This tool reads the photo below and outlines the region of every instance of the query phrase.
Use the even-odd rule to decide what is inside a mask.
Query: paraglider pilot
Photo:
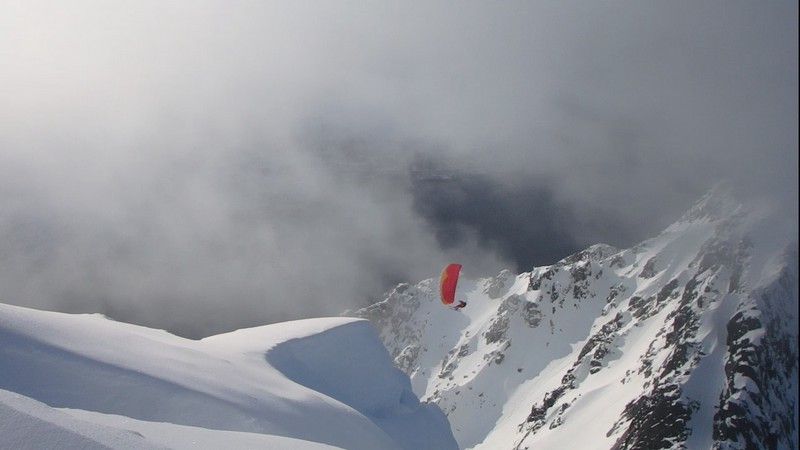
[[[455,310],[459,310],[463,308],[467,305],[466,301],[460,300],[456,306],[451,306],[454,302],[456,293],[456,289],[460,270],[462,266],[456,263],[447,264],[441,274],[439,282],[440,296],[442,303]]]

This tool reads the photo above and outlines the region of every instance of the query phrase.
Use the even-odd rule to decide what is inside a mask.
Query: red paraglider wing
[[[447,304],[452,304],[455,299],[456,288],[459,274],[462,265],[453,263],[446,266],[443,270],[440,277],[440,295],[442,303]]]

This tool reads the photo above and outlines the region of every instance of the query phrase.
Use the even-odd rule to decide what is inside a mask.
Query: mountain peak
[[[573,264],[580,261],[597,260],[604,259],[619,252],[620,250],[610,245],[602,243],[592,245],[586,249],[573,254],[561,260],[558,264],[565,265]]]
[[[396,289],[382,302],[355,313],[372,320],[396,365],[410,376],[414,392],[424,401],[434,402],[447,414],[460,448],[650,448],[795,448],[797,444],[797,328],[791,308],[797,308],[797,251],[781,260],[766,279],[753,260],[762,242],[750,239],[744,227],[746,211],[735,199],[729,183],[716,185],[669,229],[631,249],[620,250],[604,244],[596,244],[557,263],[520,274],[504,273],[488,279],[460,279],[458,290],[470,306],[455,312],[440,305],[435,278]]]
[[[699,221],[715,221],[727,218],[739,213],[742,207],[741,203],[736,199],[734,186],[731,182],[726,180],[716,184],[699,199],[677,222],[678,224],[683,223],[689,223]]]

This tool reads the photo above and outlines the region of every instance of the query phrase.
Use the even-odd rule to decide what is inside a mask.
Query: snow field
[[[411,390],[409,379],[395,368],[368,321],[349,318],[312,319],[237,331],[195,342],[161,331],[110,321],[101,316],[52,313],[0,304],[0,389],[14,393],[2,396],[0,424],[16,424],[15,429],[40,432],[43,440],[59,440],[62,433],[79,447],[108,446],[102,442],[113,439],[112,448],[251,448],[255,445],[271,448],[332,448],[363,449],[457,448],[444,415],[434,406],[421,404]]]

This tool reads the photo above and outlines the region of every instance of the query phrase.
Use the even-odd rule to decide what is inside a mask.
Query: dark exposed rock
[[[589,339],[580,352],[578,356],[578,360],[583,359],[586,355],[597,347],[600,346],[606,345],[612,341],[613,333],[620,329],[623,324],[623,315],[618,312],[614,319],[603,325],[600,331],[596,333]]]
[[[646,307],[650,300],[644,298],[640,296],[632,296],[628,302],[628,307],[631,312],[635,318],[640,318],[644,316],[646,312]]]
[[[605,259],[619,252],[618,248],[605,244],[595,244],[584,250],[569,256],[561,260],[558,264],[563,266],[575,264],[582,261],[590,261],[592,260],[597,261]]]
[[[538,327],[541,321],[542,317],[542,312],[538,308],[537,304],[530,302],[526,301],[523,305],[522,314],[523,320],[527,323],[529,327],[533,328]]]
[[[685,441],[690,434],[687,425],[695,406],[681,401],[681,390],[677,385],[671,384],[657,386],[649,393],[638,398],[626,406],[622,420],[616,424],[615,428],[619,427],[623,421],[629,421],[629,425],[612,447],[612,450],[646,450],[669,449],[675,448],[676,443]]]
[[[511,345],[511,340],[504,342],[499,349],[492,351],[484,355],[483,359],[488,362],[496,364],[502,364],[505,358],[505,353]]]
[[[609,262],[609,266],[613,268],[621,268],[626,266],[627,264],[625,257],[621,254],[614,256]]]
[[[571,279],[573,283],[578,283],[585,280],[591,276],[592,272],[591,262],[581,265],[574,265],[569,271]]]
[[[646,262],[644,267],[639,275],[640,278],[648,279],[654,277],[656,273],[655,271],[656,257],[652,257]]]
[[[554,406],[557,401],[562,397],[564,393],[570,387],[567,385],[562,385],[546,394],[541,405],[534,405],[526,420],[526,422],[530,424],[531,431],[535,431],[543,426],[546,421],[546,416],[549,409]]]
[[[780,313],[794,307],[786,299],[796,298],[797,273],[784,272],[774,283],[737,311],[727,324],[727,343],[729,356],[724,367],[727,380],[725,391],[721,392],[719,406],[714,418],[713,437],[716,449],[764,449],[797,448],[797,397],[787,396],[787,389],[794,384],[796,394],[798,370],[798,349],[796,335],[797,324],[790,314]],[[767,302],[778,302],[783,298],[785,303],[766,308]]]
[[[416,365],[420,350],[420,345],[410,345],[405,348],[394,358],[395,364],[399,369],[406,373],[410,373]]]
[[[545,280],[551,281],[559,269],[555,266],[550,266],[547,270],[540,274],[534,276],[532,275],[529,286],[529,290],[534,291],[541,289],[542,284],[544,279]]]
[[[486,332],[484,333],[484,337],[487,344],[495,343],[505,339],[509,324],[509,319],[508,315],[498,315],[493,321]]]
[[[670,298],[677,298],[678,294],[677,291],[679,284],[678,279],[673,279],[663,287],[655,297],[648,297],[646,300],[639,296],[633,296],[629,301],[629,307],[634,317],[638,319],[646,319],[660,312],[666,305],[666,300]]]
[[[541,287],[541,281],[542,277],[540,276],[535,276],[531,275],[529,282],[529,286],[528,290],[531,291],[538,291]]]
[[[458,366],[460,359],[469,354],[469,344],[464,344],[459,347],[452,349],[447,356],[442,362],[442,366],[438,378],[443,379],[450,378],[455,370]]]

